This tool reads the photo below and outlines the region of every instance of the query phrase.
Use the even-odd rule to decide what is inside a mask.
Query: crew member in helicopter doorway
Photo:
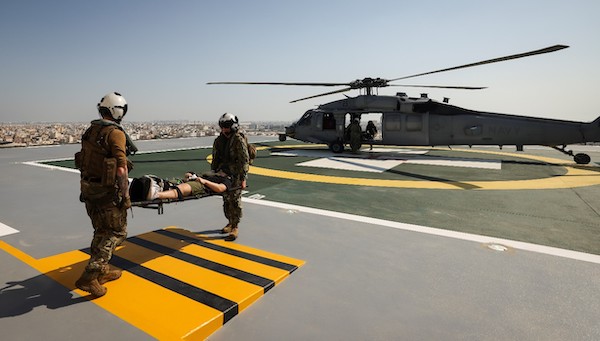
[[[352,120],[351,124],[348,126],[347,131],[349,132],[350,138],[350,143],[351,151],[356,154],[359,150],[361,148],[361,144],[362,132],[359,122],[359,118],[355,116]]]

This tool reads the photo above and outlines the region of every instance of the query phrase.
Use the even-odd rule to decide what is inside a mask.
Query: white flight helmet
[[[224,128],[230,128],[234,131],[238,130],[239,124],[238,118],[234,115],[229,113],[225,113],[220,117],[219,122],[219,127]]]
[[[104,115],[111,116],[115,121],[120,122],[127,112],[128,106],[126,101],[122,95],[116,92],[112,92],[105,95],[97,105],[98,110],[100,115],[102,116]]]

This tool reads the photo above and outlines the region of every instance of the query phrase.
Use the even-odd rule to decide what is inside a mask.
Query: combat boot
[[[238,235],[238,227],[232,227],[230,231],[228,235],[229,236],[226,236],[224,240],[227,241],[233,241],[237,239]]]
[[[98,282],[98,276],[101,274],[97,271],[92,272],[84,271],[80,278],[75,283],[76,287],[84,291],[89,293],[95,297],[100,297],[106,294],[107,289]]]
[[[222,234],[226,234],[230,233],[232,229],[232,225],[231,224],[227,224],[221,231]]]
[[[98,277],[98,281],[100,285],[104,284],[107,282],[115,280],[120,278],[123,271],[119,270],[110,270],[106,272],[104,272]]]

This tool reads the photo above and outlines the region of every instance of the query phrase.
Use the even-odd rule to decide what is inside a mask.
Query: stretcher
[[[222,193],[209,192],[200,194],[173,199],[160,199],[148,200],[132,202],[131,205],[133,207],[138,207],[150,209],[156,209],[159,215],[164,214],[164,205],[174,203],[205,198],[208,197],[217,195],[222,196],[224,192]],[[227,192],[235,191],[240,189],[240,186],[235,188],[230,188]]]

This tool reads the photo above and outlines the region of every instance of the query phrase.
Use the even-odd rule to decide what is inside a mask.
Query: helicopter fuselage
[[[570,144],[600,141],[600,117],[591,123],[474,111],[435,101],[424,96],[420,98],[410,98],[403,94],[392,96],[363,95],[340,100],[321,105],[316,109],[307,111],[299,120],[286,129],[286,136],[306,142],[327,144],[335,152],[343,151],[343,146],[347,141],[345,130],[348,117],[352,118],[367,114],[381,114],[380,138],[368,143],[384,145],[415,146],[464,145],[515,145],[519,150],[525,145],[563,146]]]

